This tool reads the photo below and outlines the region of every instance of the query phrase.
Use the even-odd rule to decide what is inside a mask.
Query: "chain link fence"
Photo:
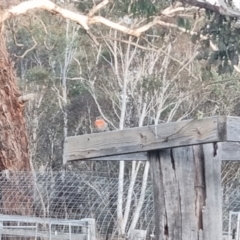
[[[239,239],[240,237],[240,236],[237,237],[237,226],[238,218],[237,213],[240,212],[240,162],[238,161],[223,161],[222,164],[222,178],[223,200],[223,231],[228,235],[228,231],[231,236],[229,240],[231,239]],[[231,220],[229,217],[231,212],[236,214],[231,215]]]
[[[19,215],[27,215],[46,218],[54,218],[74,220],[75,219],[94,218],[96,226],[96,236],[106,238],[107,233],[114,239],[118,239],[116,221],[117,217],[117,204],[118,182],[117,178],[104,177],[101,173],[93,175],[91,173],[75,172],[67,172],[37,172],[33,173],[21,172],[16,172],[12,175],[7,172],[2,172],[0,177],[1,193],[1,203],[0,211],[2,214]],[[146,191],[144,203],[136,228],[148,230],[148,237],[154,230],[154,220],[153,195],[151,181],[149,181]],[[130,226],[135,208],[141,192],[142,181],[137,180],[134,187],[131,207],[126,231]],[[127,177],[124,183],[124,197],[123,202],[126,203],[129,184]]]
[[[25,215],[37,217],[76,220],[87,218],[91,218],[95,219],[96,227],[96,234],[99,239],[104,238],[108,232],[113,239],[118,239],[116,230],[118,181],[118,177],[109,177],[104,173],[99,173],[94,175],[90,172],[80,172],[67,171],[63,172],[36,172],[32,173],[22,172],[15,172],[14,174],[2,171],[0,175],[1,197],[0,213],[12,215]],[[231,240],[237,230],[237,215],[232,215],[231,223],[229,226],[229,212],[240,212],[240,162],[223,162],[222,167],[223,205],[223,231],[227,234],[230,225]],[[154,217],[153,194],[151,180],[148,181],[144,202],[136,228],[147,230],[148,239],[151,239],[150,235],[154,233]],[[136,180],[133,192],[129,218],[126,230],[128,230],[130,226],[135,208],[141,192],[142,180]],[[126,203],[129,183],[127,176],[124,185],[124,203]]]

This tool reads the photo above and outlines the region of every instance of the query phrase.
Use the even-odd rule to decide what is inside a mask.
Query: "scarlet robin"
[[[103,118],[99,116],[100,117],[97,117],[94,123],[94,125],[97,131],[102,132],[106,131],[108,129],[108,125]]]

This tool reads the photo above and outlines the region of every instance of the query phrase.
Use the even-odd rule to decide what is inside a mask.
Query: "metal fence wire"
[[[114,178],[104,177],[104,174],[94,175],[90,173],[74,172],[69,171],[67,172],[36,172],[32,173],[22,172],[15,172],[14,174],[3,171],[0,175],[1,200],[0,213],[14,215],[27,215],[46,218],[54,218],[74,220],[75,219],[94,218],[96,225],[96,233],[97,237],[105,237],[107,232],[116,239],[116,231],[117,227],[116,223],[117,207],[118,179]],[[151,181],[149,181],[146,191],[144,203],[141,212],[136,228],[148,230],[149,234],[154,231],[154,220],[153,195]],[[129,219],[126,229],[129,228],[138,199],[141,192],[142,181],[137,180],[134,187],[132,196],[132,206],[130,210]],[[129,180],[126,179],[124,183],[124,202],[126,202],[128,190]]]
[[[229,229],[228,229],[230,225],[230,234],[232,235],[237,229],[237,219],[236,215],[231,217],[233,218],[231,220],[229,224],[229,213],[232,212],[240,212],[240,162],[238,161],[223,161],[222,166],[222,179],[223,201],[223,231],[228,233]],[[239,238],[233,238],[236,239],[240,239],[240,235]]]
[[[75,172],[71,171],[59,172],[35,172],[34,173],[20,172],[11,173],[5,172],[0,172],[0,214],[21,215],[48,218],[57,218],[62,219],[77,220],[85,218],[94,218],[96,225],[96,233],[98,238],[106,236],[107,232],[114,236],[117,228],[116,221],[117,209],[118,177],[109,177],[104,173],[94,175],[89,172]],[[223,162],[222,167],[223,205],[223,231],[227,233],[229,225],[229,211],[240,212],[240,162]],[[150,178],[147,187],[144,202],[136,229],[140,229],[147,230],[148,239],[155,229],[154,222],[153,192],[151,180]],[[135,208],[141,192],[142,180],[137,180],[133,190],[131,206],[128,223],[126,230],[129,229]],[[127,177],[124,183],[124,203],[126,203],[129,184]],[[236,220],[233,216],[231,226],[231,232],[236,231]]]

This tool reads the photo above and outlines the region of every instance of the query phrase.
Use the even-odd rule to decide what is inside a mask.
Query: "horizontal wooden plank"
[[[156,126],[148,126],[137,128],[133,128],[115,131],[111,131],[103,133],[99,133],[77,136],[67,138],[64,145],[64,158],[66,161],[73,160],[80,160],[106,156],[132,153],[139,152],[145,152],[151,150],[168,148],[192,145],[206,143],[224,141],[226,140],[226,117],[221,116],[219,117],[214,117],[197,120],[190,120],[160,124]]]
[[[238,142],[221,142],[220,144],[219,142],[219,147],[221,147],[221,152],[220,159],[223,161],[240,161],[240,143]],[[147,152],[138,152],[140,153],[123,154],[119,155],[107,156],[96,158],[89,159],[89,160],[98,161],[122,161],[120,160],[129,161],[148,161]]]
[[[139,153],[122,154],[121,155],[105,156],[96,158],[92,158],[88,160],[97,161],[146,161],[148,160],[147,153],[148,152],[137,152]]]
[[[224,161],[240,161],[240,143],[236,142],[222,142],[224,143],[220,143],[222,148],[221,151],[221,160]],[[129,161],[148,161],[147,152],[140,152],[138,153],[125,154],[109,156],[104,156],[102,157],[89,159],[89,160],[96,161],[122,161],[120,160]]]

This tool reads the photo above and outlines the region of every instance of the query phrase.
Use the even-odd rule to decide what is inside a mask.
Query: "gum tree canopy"
[[[190,4],[201,8],[205,8],[207,17],[205,24],[200,31],[192,35],[193,43],[197,40],[202,39],[202,48],[199,55],[197,57],[198,60],[208,60],[206,65],[209,70],[213,64],[218,67],[218,74],[231,73],[235,70],[234,69],[238,72],[240,72],[238,65],[239,61],[240,44],[240,1],[236,0],[192,0],[179,0],[185,4]]]
[[[152,17],[142,25],[140,23],[138,28],[132,29],[127,24],[115,22],[101,15],[101,10],[111,4],[120,2],[107,0],[99,1],[88,10],[87,13],[75,12],[65,9],[48,0],[33,0],[25,1],[20,3],[19,0],[0,0],[1,12],[0,61],[0,170],[7,169],[13,171],[31,169],[28,151],[28,141],[26,128],[23,111],[24,105],[29,96],[22,96],[17,85],[13,68],[5,45],[4,22],[8,19],[37,9],[41,9],[52,13],[61,15],[64,18],[69,19],[79,24],[93,40],[97,44],[97,40],[91,32],[91,29],[98,24],[120,31],[126,34],[138,37],[151,28],[157,26],[162,26],[172,28],[176,28],[184,32],[188,31],[182,27],[168,22],[166,22],[166,16],[170,18],[175,15],[181,12],[185,12],[194,9],[205,8],[209,18],[207,24],[198,33],[189,32],[192,36],[194,41],[203,39],[205,45],[203,51],[198,57],[209,61],[209,65],[218,64],[219,73],[228,72],[232,72],[234,69],[238,71],[239,33],[238,22],[240,14],[239,10],[240,6],[239,0],[233,0],[226,4],[224,0],[180,0],[179,2],[166,0],[154,3],[150,0],[121,1],[126,4],[131,3],[131,12],[142,14],[148,13]],[[78,3],[78,1],[73,2]]]

